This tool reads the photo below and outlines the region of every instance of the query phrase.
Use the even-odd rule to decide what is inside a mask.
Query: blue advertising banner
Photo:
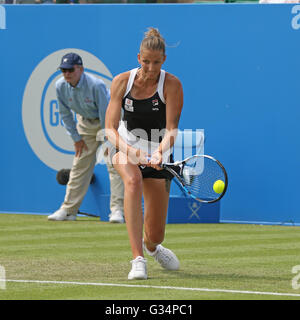
[[[61,75],[57,68],[63,54],[72,51],[77,52],[82,56],[85,70],[101,78],[109,86],[114,76],[137,66],[137,55],[143,35],[149,26],[157,27],[167,42],[167,59],[163,68],[174,74],[181,80],[184,90],[184,105],[180,126],[181,130],[203,129],[205,133],[205,153],[213,155],[222,162],[228,171],[229,185],[227,193],[216,210],[216,221],[227,222],[282,223],[300,224],[300,213],[298,196],[300,153],[299,125],[300,113],[298,94],[299,89],[300,5],[178,4],[167,5],[151,4],[115,4],[111,5],[0,5],[0,99],[2,118],[0,132],[2,142],[0,212],[13,212],[49,213],[55,211],[63,200],[65,187],[58,185],[55,178],[57,170],[70,167],[74,153],[72,142],[62,125],[58,112],[54,84]],[[92,212],[105,217],[108,209],[100,201],[101,196],[108,197],[109,191],[108,177],[105,165],[96,165],[95,172],[98,179],[89,190],[82,206],[82,211]],[[171,197],[181,197],[173,183]]]

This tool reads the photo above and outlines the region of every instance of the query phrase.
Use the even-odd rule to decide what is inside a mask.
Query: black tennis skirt
[[[170,172],[164,169],[162,170],[157,170],[151,167],[147,167],[139,166],[139,168],[142,174],[142,176],[145,180],[146,178],[163,179],[172,180],[174,177]],[[112,158],[119,150],[115,149],[117,148],[112,147],[109,151],[109,157],[111,161],[112,165]],[[173,163],[174,161],[173,154],[171,154],[168,162]]]
[[[151,167],[143,167],[139,166],[140,169],[143,177],[144,179],[147,178],[163,179],[172,180],[174,177],[170,172],[164,169],[162,170],[157,170]],[[174,162],[173,155],[172,153],[168,162],[172,163]]]

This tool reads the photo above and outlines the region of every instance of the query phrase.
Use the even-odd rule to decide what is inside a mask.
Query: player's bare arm
[[[126,91],[128,79],[129,79],[130,72],[125,72],[115,77],[112,82],[111,91],[111,97],[106,113],[106,120],[105,124],[106,130],[106,135],[109,141],[119,150],[125,154],[130,158],[132,157],[133,163],[140,163],[144,164],[147,163],[146,156],[139,150],[127,144],[121,137],[118,132],[119,123],[121,115],[122,101],[124,95]],[[140,158],[141,162],[136,160]]]
[[[119,121],[120,121],[122,104],[122,99],[124,95],[126,88],[129,75],[128,72],[119,75],[114,78],[112,82],[111,89],[111,96],[106,113],[105,126],[106,130],[106,135],[109,141],[118,149],[126,152],[127,144],[120,137],[118,133]]]
[[[151,166],[159,171],[161,169],[160,165],[162,161],[162,154],[173,146],[176,138],[178,125],[183,105],[183,92],[181,83],[178,78],[166,72],[166,78],[165,82],[164,93],[166,101],[166,132],[164,137],[162,141],[159,146],[159,149],[154,152],[151,159]]]

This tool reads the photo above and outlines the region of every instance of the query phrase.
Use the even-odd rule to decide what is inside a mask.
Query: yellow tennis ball
[[[215,182],[213,186],[213,190],[217,193],[220,194],[224,191],[225,185],[225,184],[222,180],[219,180],[215,181]]]

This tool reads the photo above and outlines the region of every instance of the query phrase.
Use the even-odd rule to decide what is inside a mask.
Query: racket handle
[[[152,157],[148,156],[146,157],[148,162],[149,162],[151,158]],[[139,167],[143,169],[147,167],[145,166],[140,165],[141,166]]]

